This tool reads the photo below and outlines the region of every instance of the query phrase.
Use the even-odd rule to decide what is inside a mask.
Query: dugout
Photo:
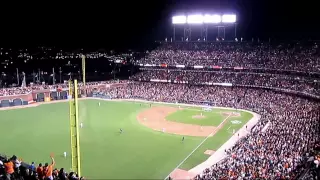
[[[90,92],[91,93],[87,93],[92,97],[97,97],[98,92],[99,92],[97,88],[93,88]]]
[[[61,91],[60,94],[59,98],[60,96],[60,99],[68,99],[68,95],[67,91]]]
[[[92,97],[98,97],[97,94],[98,96],[98,92],[92,92]]]
[[[209,106],[215,106],[216,103],[211,101],[199,101],[189,100],[191,101],[187,101],[186,103],[199,104]]]
[[[1,107],[10,107],[10,101],[8,100],[1,100]]]
[[[58,92],[50,92],[50,96],[51,100],[58,100]]]
[[[37,102],[44,102],[45,100],[45,94],[43,93],[37,93]]]
[[[23,103],[22,101],[23,105],[28,105],[30,103],[27,101],[23,101]]]
[[[12,100],[12,105],[15,106],[19,106],[23,105],[23,100],[20,98],[16,98]]]
[[[93,97],[93,92],[89,92],[88,94],[87,92],[87,97]]]

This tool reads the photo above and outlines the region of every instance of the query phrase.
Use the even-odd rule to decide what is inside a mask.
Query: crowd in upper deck
[[[228,42],[178,42],[174,43],[163,43],[156,49],[150,52],[146,58],[140,60],[138,63],[147,64],[163,64],[161,63],[172,65],[188,65],[192,66],[197,65],[207,65],[227,67],[259,68],[277,69],[313,72],[320,72],[320,50],[317,44],[313,43],[307,43],[303,44],[297,43],[256,43],[240,42],[242,43]]]
[[[234,72],[212,71],[200,71],[170,70],[166,70],[162,69],[160,70],[149,70],[143,71],[134,75],[131,79],[136,80],[149,81],[153,79],[174,81],[177,82],[187,82],[190,84],[220,83],[230,83],[234,85],[251,85],[267,87],[280,88],[303,92],[316,95],[320,95],[320,79],[300,76],[285,75],[279,74],[255,73]]]

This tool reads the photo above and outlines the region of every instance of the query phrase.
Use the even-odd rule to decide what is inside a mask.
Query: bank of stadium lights
[[[236,15],[232,14],[225,14],[221,15],[215,14],[207,14],[203,15],[199,14],[193,14],[195,15],[190,15],[184,16],[186,15],[174,16],[172,18],[172,24],[209,24],[228,23],[235,23],[236,21]]]
[[[204,41],[208,41],[208,31],[216,31],[217,29],[216,38],[219,40],[224,40],[225,38],[225,28],[228,27],[234,28],[234,35],[233,39],[237,37],[236,33],[237,17],[236,15],[231,13],[231,14],[225,13],[227,14],[207,13],[196,13],[194,14],[180,15],[174,16],[172,17],[173,31],[173,41],[176,41],[176,28],[178,29],[179,26],[183,27],[183,37],[181,37],[182,42],[183,41],[192,41],[191,37],[197,37],[198,41],[202,40]],[[201,28],[201,32],[200,35],[198,35],[192,36],[192,30],[190,30],[194,27],[195,27]],[[213,35],[211,32],[211,36]],[[214,27],[213,29],[211,28]]]
[[[221,23],[222,20],[220,15],[206,15],[204,16],[203,17],[203,22],[206,23]]]

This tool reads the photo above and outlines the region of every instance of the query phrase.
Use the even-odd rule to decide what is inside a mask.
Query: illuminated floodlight
[[[221,23],[221,16],[219,15],[205,15],[204,18],[204,23]]]
[[[236,15],[228,15],[226,14],[222,16],[222,22],[225,23],[235,23],[236,21]]]
[[[203,20],[203,16],[201,15],[188,15],[187,19],[187,23],[190,24],[202,24],[204,19]]]
[[[187,21],[187,17],[185,16],[173,16],[172,19],[172,24],[185,24]]]

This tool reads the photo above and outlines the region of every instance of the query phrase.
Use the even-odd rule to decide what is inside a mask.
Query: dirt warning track
[[[211,134],[213,136],[218,129],[214,126],[204,126],[189,124],[185,124],[176,122],[168,121],[165,118],[166,116],[179,110],[178,108],[173,107],[159,106],[155,106],[157,107],[152,107],[143,111],[137,115],[137,119],[141,124],[154,130],[159,131],[166,133],[183,135],[190,136],[195,136],[206,137]]]

